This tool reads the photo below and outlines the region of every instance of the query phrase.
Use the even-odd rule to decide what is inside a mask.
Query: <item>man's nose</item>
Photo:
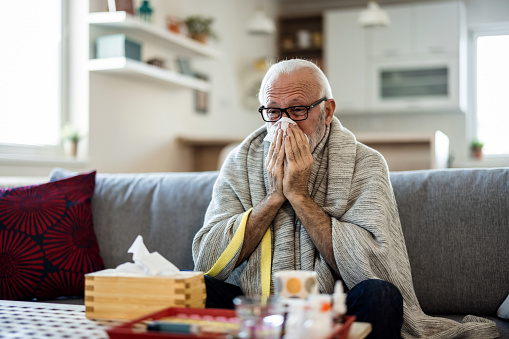
[[[288,118],[293,120],[288,112],[286,111],[287,110],[283,111],[284,115],[285,113]],[[280,119],[284,116],[282,114]]]

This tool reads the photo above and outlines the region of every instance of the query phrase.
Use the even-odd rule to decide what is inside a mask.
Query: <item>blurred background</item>
[[[391,171],[454,167],[486,167],[509,166],[509,134],[505,132],[509,122],[509,0],[388,1],[330,0],[153,0],[149,1],[103,0],[74,1],[66,0],[20,0],[3,3],[4,19],[0,20],[2,51],[0,57],[0,176],[46,176],[54,166],[79,171],[95,169],[99,172],[156,172],[216,170],[231,148],[263,123],[258,111],[257,91],[265,70],[275,61],[297,57],[315,61],[329,77],[337,105],[336,117],[362,141],[385,155]]]

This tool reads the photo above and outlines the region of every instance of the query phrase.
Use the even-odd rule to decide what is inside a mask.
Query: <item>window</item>
[[[3,152],[9,148],[35,151],[60,149],[60,132],[63,118],[65,94],[61,91],[65,88],[63,78],[65,62],[63,49],[63,0],[18,0],[2,2],[2,17],[0,25],[2,51],[0,59],[0,148]]]
[[[509,125],[509,99],[508,95],[509,81],[509,28],[505,29],[497,29],[475,32],[474,37],[474,67],[475,87],[474,92],[475,102],[473,106],[474,114],[474,138],[484,143],[483,153],[487,155],[509,155],[509,135],[508,131]]]

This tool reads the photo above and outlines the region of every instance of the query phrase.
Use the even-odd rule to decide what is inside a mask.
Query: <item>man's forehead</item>
[[[319,95],[319,88],[310,84],[295,82],[297,83],[287,84],[282,86],[275,84],[270,84],[266,87],[265,94],[265,103],[269,105],[273,105],[280,104],[284,101],[286,105],[299,105],[308,104],[308,101]]]
[[[307,100],[308,99],[302,96],[298,96],[300,97],[295,97],[288,100],[286,102],[291,104],[295,103],[296,104],[301,104]],[[269,95],[268,100],[268,104],[271,105],[276,105],[280,103],[280,99],[279,101],[278,98],[270,97]]]
[[[281,74],[268,80],[266,84],[265,91],[268,92],[277,92],[277,93],[289,91],[298,91],[300,90],[308,92],[316,89],[320,86],[317,80],[312,74],[292,73],[294,74]]]

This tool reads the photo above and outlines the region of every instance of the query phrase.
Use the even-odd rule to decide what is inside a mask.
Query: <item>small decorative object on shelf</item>
[[[151,22],[152,20],[152,14],[153,10],[150,5],[150,3],[148,0],[144,0],[141,5],[138,11],[140,19],[147,22]]]
[[[77,157],[78,146],[79,142],[83,137],[78,128],[67,123],[62,129],[61,136],[64,142],[64,150],[67,156],[73,157]]]
[[[114,34],[112,35],[101,36],[96,39],[96,58],[103,58],[124,57],[139,61],[141,61],[141,44],[130,39],[124,34]]]
[[[290,50],[295,48],[294,43],[294,39],[290,36],[285,36],[287,37],[283,38],[281,45],[282,48],[286,50]]]
[[[167,15],[166,20],[167,30],[171,32],[179,34],[182,33],[184,26],[183,28],[184,23],[183,22],[179,17],[172,15]]]
[[[323,44],[323,36],[321,32],[319,31],[314,31],[312,35],[313,39],[313,43],[314,47],[321,48]]]
[[[211,27],[214,19],[210,17],[195,16],[191,16],[186,18],[185,22],[187,29],[188,33],[191,38],[203,43],[206,43],[209,37],[213,38],[217,38],[217,37]]]
[[[165,69],[166,67],[166,61],[162,59],[158,58],[152,58],[148,60],[147,63],[148,64],[161,68]]]
[[[479,160],[483,158],[483,151],[482,151],[484,144],[481,142],[477,140],[473,140],[470,145],[471,153],[473,157],[474,158]]]
[[[297,31],[297,39],[299,48],[306,49],[311,47],[312,41],[312,37],[310,31],[305,29],[300,29],[302,30]]]
[[[132,15],[134,15],[134,9],[133,0],[108,0],[108,10],[111,12],[120,11],[124,11]]]
[[[195,72],[193,71],[191,67],[189,58],[183,57],[178,57],[177,60],[178,69],[180,73],[186,75],[195,76]]]

